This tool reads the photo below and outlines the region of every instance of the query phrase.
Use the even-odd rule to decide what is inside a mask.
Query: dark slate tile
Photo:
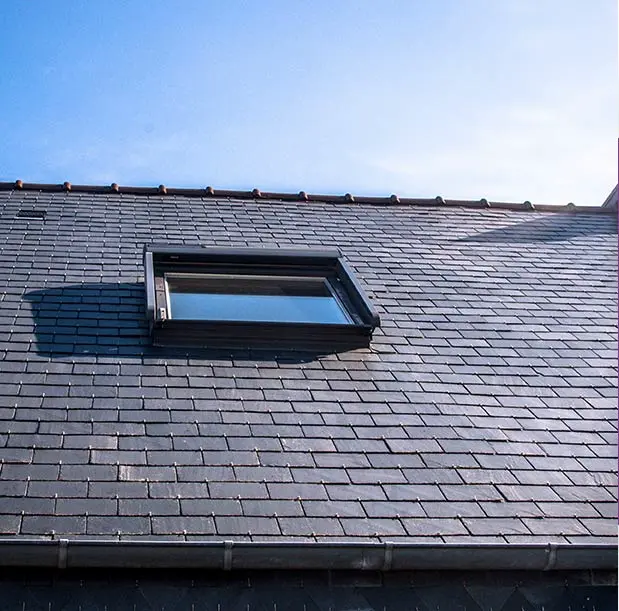
[[[372,467],[378,469],[402,469],[406,476],[406,471],[417,471],[421,472],[425,466],[421,458],[416,454],[391,453],[391,454],[376,453],[367,455],[367,459]]]
[[[127,498],[131,499],[136,498],[147,498],[149,495],[149,485],[144,482],[100,482],[94,481],[89,483],[88,488],[88,498],[107,498],[111,499],[118,498]]]
[[[118,505],[116,500],[97,498],[58,498],[56,502],[55,513],[58,515],[80,516],[81,515],[116,515],[118,512]]]
[[[479,468],[479,464],[476,460],[475,456],[467,454],[441,453],[422,453],[420,456],[427,467],[432,468]]]
[[[257,451],[276,452],[281,452],[283,449],[281,439],[269,437],[227,437],[226,441],[230,450],[249,451],[253,450]]]
[[[362,468],[370,466],[370,457],[363,454],[339,452],[333,453],[315,454],[313,457],[318,467],[331,468]],[[313,462],[311,462],[309,466],[313,466]]]
[[[177,464],[182,465],[203,465],[203,459],[202,453],[198,450],[194,451],[168,451],[146,450],[146,460],[149,466],[164,466]],[[138,460],[142,460],[143,452],[139,458],[133,458],[134,461]],[[140,461],[126,464],[145,464]]]
[[[221,498],[264,499],[269,498],[269,491],[267,491],[267,485],[263,483],[251,482],[242,482],[212,482],[208,484],[208,488],[211,498]]]
[[[2,497],[0,500],[0,514],[15,514],[36,515],[53,515],[55,512],[55,500],[51,498],[11,497]]]
[[[33,455],[34,451],[32,449],[24,448],[4,448],[0,448],[0,463],[20,463],[24,464],[33,462]],[[36,459],[40,454],[38,454],[46,450],[37,450],[37,455],[35,457],[35,462],[43,462]]]
[[[242,510],[241,501],[237,499],[220,499],[200,498],[186,499],[180,498],[181,515],[193,515],[197,516],[214,515],[237,516],[242,514]],[[258,503],[267,503],[270,501],[265,501],[261,499],[260,501],[251,501]]]
[[[152,518],[152,532],[155,535],[180,534],[211,535],[216,533],[214,520],[212,517],[198,516],[157,516]]]
[[[118,515],[123,516],[141,516],[156,515],[160,516],[173,515],[180,515],[180,506],[178,500],[168,499],[120,499],[118,502]]]
[[[169,437],[154,437],[128,436],[118,437],[118,442],[117,446],[119,450],[160,450],[173,450],[173,440]]]
[[[463,518],[462,521],[470,533],[474,535],[499,535],[503,536],[509,534],[530,534],[531,530],[527,526],[524,520],[516,518]]]
[[[202,454],[203,464],[207,466],[225,466],[248,465],[258,465],[258,454],[254,452],[229,451],[225,452],[209,451],[204,451]]]
[[[239,516],[215,516],[215,527],[218,534],[222,536],[231,535],[279,535],[280,531],[277,520],[271,518],[247,516],[243,517]]]
[[[385,484],[383,488],[388,499],[394,501],[417,501],[430,500],[441,501],[445,499],[440,487],[433,484]]]
[[[403,536],[407,534],[399,519],[380,519],[378,518],[366,519],[343,518],[339,520],[346,535],[353,536],[380,537]]]
[[[235,479],[234,474],[234,469],[231,467],[217,466],[210,466],[206,467],[200,466],[177,466],[175,470],[176,474],[176,479],[181,482],[233,481]],[[158,467],[167,470],[169,467]],[[164,481],[159,476],[158,481]]]
[[[335,440],[335,442],[329,439],[313,438],[282,438],[281,440],[284,451],[289,452],[295,452],[299,451],[304,452],[333,452],[337,451],[334,443],[338,444],[346,440]]]
[[[396,468],[388,469],[372,468],[374,469],[348,469],[347,472],[353,484],[371,484],[375,483],[379,484],[386,483],[406,483],[407,480],[402,471]]]
[[[405,468],[403,470],[404,475],[409,483],[421,483],[444,484],[460,484],[467,480],[460,474],[465,470],[449,469],[431,469],[425,468],[422,463],[419,467],[411,469]],[[490,483],[488,482],[466,482],[469,483]]]
[[[50,516],[38,515],[36,516],[23,516],[20,533],[24,535],[48,535],[52,534],[59,535],[77,535],[86,533],[86,516]]]
[[[299,500],[303,501],[308,500],[327,500],[327,491],[324,485],[317,483],[267,483],[268,494],[271,499],[282,499]],[[329,490],[333,487],[329,485]]]
[[[425,517],[430,514],[426,513],[421,503],[406,501],[363,501],[362,505],[368,517],[373,518],[390,518]]]
[[[563,535],[588,535],[590,530],[580,521],[574,518],[569,518],[565,517],[557,518],[547,517],[545,516],[541,518],[523,518],[523,521],[531,532],[538,535]]]
[[[295,468],[289,470],[292,474],[292,478],[295,482],[302,483],[339,483],[348,484],[351,480],[349,472],[345,469],[333,468]]]
[[[5,440],[5,444],[7,447],[24,448],[34,447],[43,448],[58,448],[62,446],[63,442],[63,437],[60,435],[55,435],[47,434],[39,435],[27,433],[23,434],[11,432]]]
[[[234,468],[234,480],[240,482],[284,482],[293,480],[290,469],[279,467],[244,467],[240,466]]]
[[[586,512],[591,508],[597,511],[600,516],[608,518],[617,518],[617,504],[610,502],[594,502],[590,504],[579,503],[577,504],[571,504],[567,506],[569,512],[574,507],[578,507],[578,509],[574,511],[573,516],[581,516],[581,511]]]
[[[63,464],[59,466],[60,474],[58,479],[68,481],[104,481],[115,482],[118,478],[119,468],[114,465],[93,465]],[[46,465],[41,465],[41,467],[49,467]],[[59,467],[53,467],[55,470]],[[52,479],[47,476],[46,479]]]
[[[568,477],[563,473],[555,471],[550,471],[528,470],[523,471],[517,470],[513,470],[512,473],[521,484],[534,485],[568,485],[571,483]]]
[[[587,471],[592,472],[605,472],[614,473],[617,469],[617,459],[615,455],[613,458],[579,458],[578,462],[582,464]],[[576,468],[571,470],[577,470]]]
[[[292,517],[303,516],[304,514],[302,505],[298,501],[272,500],[242,500],[242,511],[244,516],[269,517]]]
[[[480,504],[476,502],[465,501],[446,503],[443,501],[423,501],[420,505],[426,516],[432,518],[439,518],[448,517],[452,518],[469,517],[484,517],[485,514]]]
[[[443,450],[439,444],[435,439],[399,439],[387,438],[386,441],[390,452],[397,453],[413,453],[415,454],[421,452],[442,452]]]
[[[87,523],[87,533],[95,535],[115,535],[119,533],[124,534],[151,534],[151,528],[149,517],[134,516],[88,516]]]
[[[22,520],[22,515],[14,515],[0,514],[0,534],[7,535],[18,535],[20,532]]]
[[[34,497],[53,498],[56,494],[58,497],[79,498],[85,498],[87,494],[88,488],[87,482],[81,481],[30,481],[28,487],[28,496]]]
[[[495,485],[477,484],[463,484],[459,485],[443,484],[439,485],[441,491],[447,500],[452,501],[466,501],[472,499],[476,501],[489,500],[502,500],[503,497]]]
[[[499,484],[497,487],[506,500],[511,501],[558,501],[560,498],[553,488],[541,485],[537,486],[527,485],[503,485]]]
[[[504,455],[497,454],[493,455],[476,455],[476,459],[482,468],[487,469],[497,469],[509,471],[512,470],[519,470],[522,472],[527,469],[534,473],[533,467],[526,457],[515,455]]]
[[[389,450],[385,440],[359,439],[336,439],[332,442],[335,444],[334,451],[348,453],[367,453],[388,452]]]
[[[466,535],[469,533],[460,519],[450,518],[402,518],[402,522],[408,534],[413,537],[444,537],[448,535]]]
[[[155,498],[209,498],[209,485],[205,483],[173,482],[152,482],[147,484],[148,496]]]
[[[147,459],[146,452],[142,451],[116,450],[91,450],[90,462],[93,464],[102,465],[113,465],[117,464],[128,465],[147,465]]]
[[[568,486],[552,486],[552,491],[562,500],[567,502],[578,501],[600,501],[602,502],[614,500],[616,501],[617,495],[615,484],[610,488],[611,492],[605,488],[600,486],[582,486],[578,485]],[[546,498],[541,500],[556,500],[554,499]]]
[[[304,453],[298,452],[258,452],[259,464],[266,467],[276,467],[280,466],[289,467],[313,467],[315,458],[316,462],[325,460],[327,456],[338,456],[338,454],[317,454],[313,455],[308,452]]]
[[[171,466],[141,466],[123,465],[118,467],[118,477],[119,481],[177,481],[176,470]]]
[[[352,501],[375,500],[386,500],[387,498],[383,487],[379,485],[365,484],[367,485],[351,485],[327,484],[326,489],[329,499],[336,501]]]
[[[330,500],[326,501],[320,500],[303,500],[302,505],[305,515],[309,517],[324,517],[328,518],[339,517],[364,517],[367,515],[361,502],[349,500]]]
[[[44,465],[22,464],[3,464],[0,474],[2,480],[25,480],[28,478],[35,480],[54,480],[58,478],[60,467],[59,465]],[[5,495],[0,492],[0,497]]]
[[[581,518],[580,521],[591,535],[602,537],[616,537],[616,525],[609,520],[598,518]]]

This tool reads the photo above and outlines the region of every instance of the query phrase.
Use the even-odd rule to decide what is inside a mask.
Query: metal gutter
[[[409,570],[556,570],[617,569],[617,546],[602,544],[583,545],[561,544],[500,545],[490,544],[449,544],[361,543],[235,542],[229,541],[209,542],[131,541],[101,540],[46,540],[21,538],[0,541],[0,567],[91,568],[195,568],[229,570],[266,569],[373,570],[386,571]]]

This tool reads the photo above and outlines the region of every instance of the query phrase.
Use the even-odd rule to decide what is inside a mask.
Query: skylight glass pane
[[[277,276],[168,274],[167,279],[170,315],[173,319],[227,321],[270,322],[339,324],[352,324],[350,317],[334,295],[324,278]]]

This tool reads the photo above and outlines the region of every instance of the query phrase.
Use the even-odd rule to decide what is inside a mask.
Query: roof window
[[[145,279],[148,319],[154,345],[166,345],[215,347],[226,346],[251,348],[340,349],[368,346],[375,327],[379,326],[379,317],[337,250],[324,251],[240,248],[236,249],[151,245],[144,248]]]

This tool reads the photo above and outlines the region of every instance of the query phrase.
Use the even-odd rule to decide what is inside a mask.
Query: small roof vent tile
[[[46,216],[46,211],[42,210],[30,209],[22,209],[18,211],[17,216],[18,218],[22,218],[40,220],[44,220]]]

